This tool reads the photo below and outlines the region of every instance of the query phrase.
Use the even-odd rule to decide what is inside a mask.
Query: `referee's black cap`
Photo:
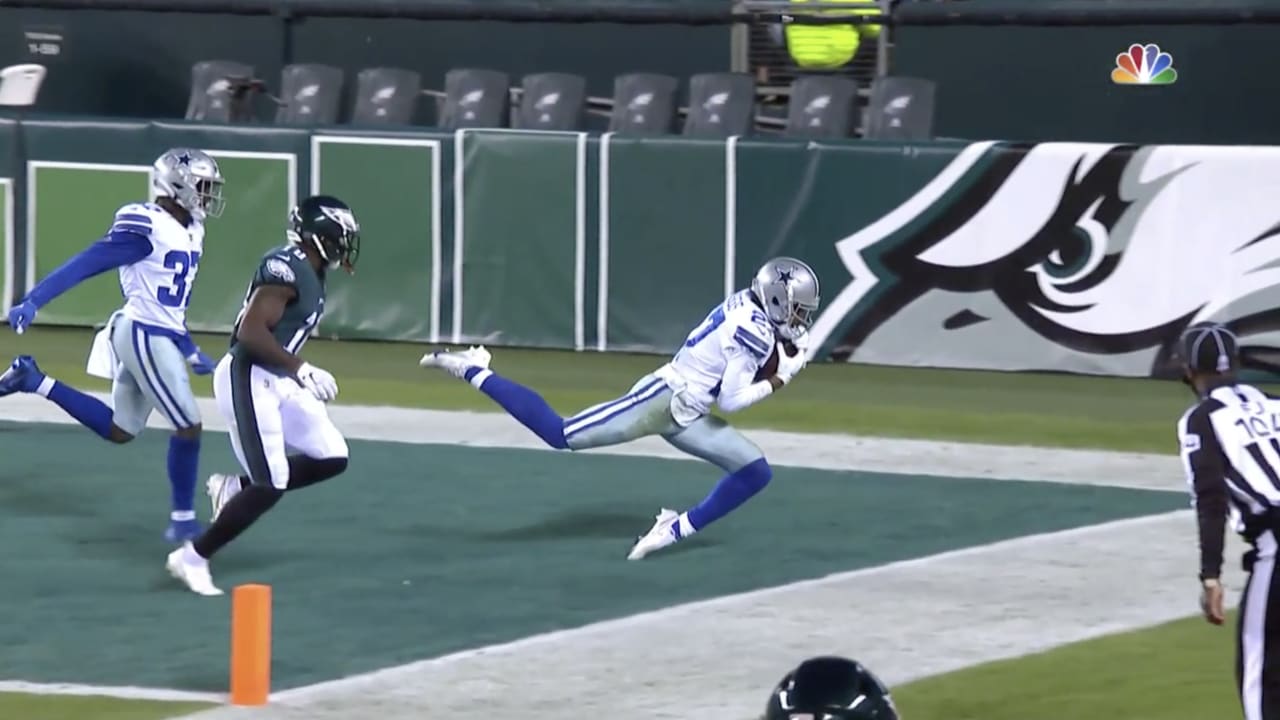
[[[1180,336],[1179,353],[1182,362],[1194,372],[1219,374],[1234,372],[1239,368],[1240,360],[1238,339],[1232,331],[1223,324],[1214,322],[1200,322],[1187,327]]]

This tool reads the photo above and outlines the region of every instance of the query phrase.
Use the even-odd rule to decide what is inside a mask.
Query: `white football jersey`
[[[719,393],[730,358],[740,355],[750,360],[745,366],[751,375],[742,379],[741,385],[751,384],[757,369],[766,361],[777,343],[773,326],[751,297],[749,290],[742,290],[735,293],[711,311],[705,320],[690,333],[682,348],[676,354],[669,365],[686,381],[686,398],[702,414],[709,412]]]
[[[153,249],[147,257],[136,263],[119,267],[120,286],[126,302],[122,312],[132,320],[179,332],[186,332],[185,319],[201,256],[205,229],[203,223],[194,220],[186,228],[167,211],[155,204],[127,204],[117,211],[111,230],[135,233],[147,237]]]

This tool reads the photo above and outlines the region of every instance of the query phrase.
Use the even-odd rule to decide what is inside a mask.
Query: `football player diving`
[[[737,412],[765,399],[793,380],[807,362],[808,331],[820,304],[818,277],[808,265],[794,258],[778,257],[762,265],[748,288],[736,292],[710,311],[668,363],[638,380],[624,396],[586,409],[567,418],[561,416],[536,392],[490,370],[491,353],[482,346],[455,352],[441,351],[425,354],[419,364],[443,370],[475,386],[554,449],[580,450],[619,444],[656,434],[681,451],[714,464],[727,473],[703,501],[684,512],[662,508],[649,532],[636,539],[627,556],[632,561],[688,538],[734,510],[765,488],[774,474],[761,449],[711,411],[713,404],[726,412]],[[759,372],[775,356],[777,364],[772,374]]]

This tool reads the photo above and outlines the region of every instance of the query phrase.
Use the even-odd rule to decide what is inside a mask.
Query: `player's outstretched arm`
[[[148,256],[152,250],[151,241],[143,235],[133,232],[113,230],[110,234],[91,245],[56,269],[36,285],[20,303],[11,309],[8,322],[17,332],[22,332],[33,321],[37,311],[59,296],[85,280],[112,269],[138,262]]]
[[[281,368],[294,375],[304,364],[301,359],[287,351],[273,335],[272,330],[280,321],[284,314],[288,302],[296,296],[296,290],[286,285],[262,285],[255,289],[248,302],[244,315],[241,320],[235,338],[256,363]]]
[[[733,353],[728,359],[722,381],[720,394],[716,404],[726,412],[736,412],[751,406],[768,396],[785,383],[776,376],[758,382],[754,380],[759,365],[746,353]]]

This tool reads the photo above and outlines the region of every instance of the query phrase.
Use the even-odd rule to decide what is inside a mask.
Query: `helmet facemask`
[[[221,216],[225,208],[225,199],[223,195],[224,180],[220,177],[200,178],[195,181],[195,203],[200,209],[204,217],[217,218]]]

